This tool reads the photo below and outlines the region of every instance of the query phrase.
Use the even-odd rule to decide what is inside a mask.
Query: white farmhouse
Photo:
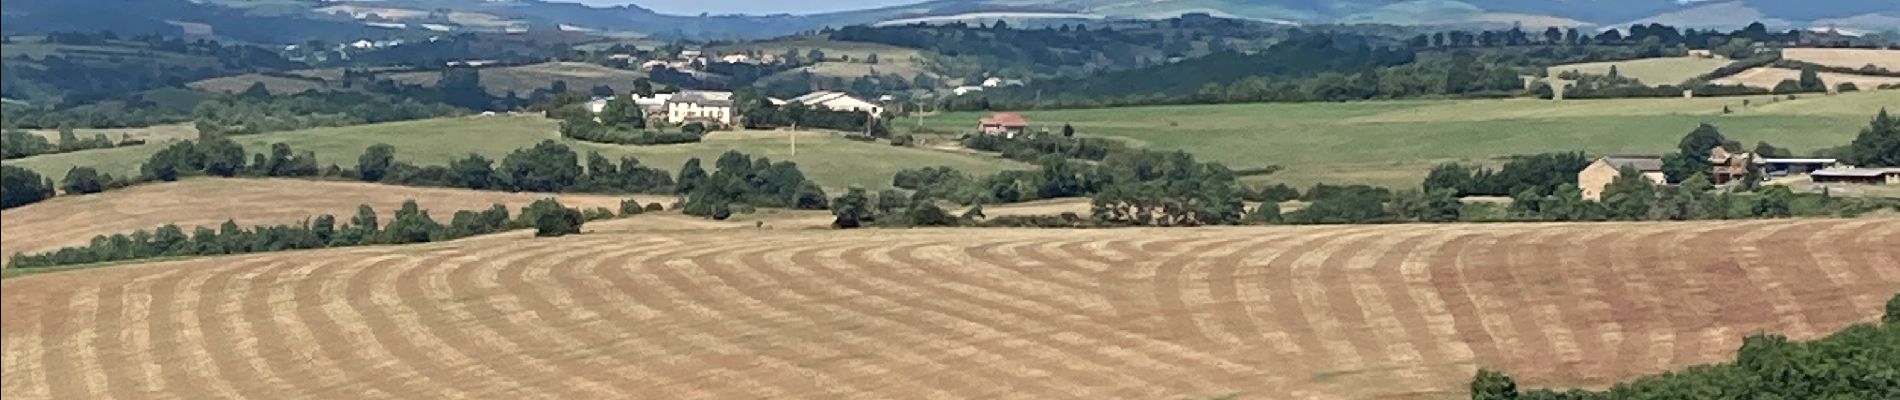
[[[673,124],[681,124],[692,122],[712,123],[722,126],[730,126],[734,123],[736,115],[731,92],[697,91],[681,91],[665,101],[667,121]]]

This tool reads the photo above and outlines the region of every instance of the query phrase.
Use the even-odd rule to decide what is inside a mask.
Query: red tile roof
[[[984,126],[996,126],[1016,128],[1027,127],[1027,122],[1020,114],[1014,113],[993,113],[990,117],[981,119],[980,124]]]

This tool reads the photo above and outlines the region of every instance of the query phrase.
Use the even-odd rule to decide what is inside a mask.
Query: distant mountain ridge
[[[1308,23],[1376,22],[1404,25],[1443,25],[1467,23],[1511,23],[1510,17],[1521,18],[1527,26],[1537,22],[1556,22],[1607,27],[1669,15],[1706,18],[1712,20],[1726,19],[1719,13],[1744,10],[1767,19],[1785,21],[1791,27],[1802,27],[1817,20],[1844,19],[1872,15],[1900,16],[1900,1],[1876,0],[1708,0],[1683,3],[1676,0],[1159,0],[942,0],[919,5],[926,7],[938,7],[948,4],[981,4],[1016,7],[1038,6],[1065,11],[1134,18],[1169,17],[1186,12],[1203,12],[1228,17]],[[1683,20],[1682,25],[1692,25],[1695,21]],[[1900,29],[1900,26],[1888,26],[1884,29]]]
[[[998,18],[1067,18],[1162,19],[1190,13],[1291,24],[1369,23],[1418,26],[1624,27],[1636,23],[1660,23],[1687,28],[1733,29],[1757,20],[1777,29],[1828,27],[1859,31],[1900,31],[1900,0],[1709,0],[1681,3],[1677,0],[935,0],[918,4],[804,15],[668,15],[638,6],[597,7],[539,0],[298,0],[261,3],[239,0],[10,0],[0,4],[7,32],[46,31],[65,24],[81,30],[90,27],[162,27],[173,21],[189,21],[217,16],[223,31],[258,31],[230,18],[234,12],[214,12],[207,9],[239,10],[247,16],[282,19],[298,15],[325,24],[352,23],[381,26],[419,25],[465,29],[500,29],[479,23],[637,32],[667,38],[712,39],[746,39],[778,36],[823,28],[900,21],[944,21]],[[383,11],[375,16],[335,12],[341,6]]]

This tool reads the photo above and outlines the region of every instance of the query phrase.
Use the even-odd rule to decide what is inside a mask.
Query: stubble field
[[[1549,76],[1556,76],[1563,72],[1574,71],[1589,75],[1608,75],[1611,68],[1615,67],[1619,75],[1636,79],[1649,86],[1678,85],[1685,81],[1710,72],[1728,64],[1732,61],[1725,58],[1705,58],[1685,56],[1681,57],[1653,58],[1622,61],[1572,64],[1552,66],[1547,69]]]
[[[329,214],[346,223],[360,205],[371,205],[386,222],[405,200],[414,200],[436,220],[446,224],[456,210],[482,211],[497,203],[509,205],[512,214],[535,200],[552,195],[568,206],[589,209],[604,207],[617,211],[623,196],[568,194],[555,195],[380,185],[366,183],[278,179],[201,179],[144,185],[92,195],[57,197],[43,202],[0,211],[0,259],[18,252],[34,253],[87,244],[96,235],[129,234],[138,229],[152,230],[167,223],[181,226],[188,234],[197,226],[213,228],[230,219],[247,228],[258,225],[295,224],[322,214]],[[642,196],[642,204],[657,201],[672,202],[656,196]]]
[[[661,231],[611,228],[646,216],[611,222],[589,234],[533,240],[520,233],[417,246],[353,248],[234,256],[20,277],[0,281],[6,399],[147,398],[405,399],[410,398],[1208,398],[1460,398],[1471,373],[1480,365],[1510,370],[1526,385],[1593,385],[1731,357],[1743,334],[1774,331],[1802,340],[1877,317],[1880,304],[1900,286],[1900,219],[1664,223],[1305,227],[1147,230],[876,230],[825,233],[744,229]]]
[[[1852,49],[1796,48],[1783,50],[1784,56],[1789,59],[1829,66],[1860,69],[1865,66],[1870,65],[1890,70],[1900,70],[1900,50]]]

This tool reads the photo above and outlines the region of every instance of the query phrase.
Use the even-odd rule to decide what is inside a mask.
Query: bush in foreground
[[[553,198],[534,201],[524,212],[524,217],[531,216],[535,227],[537,237],[557,237],[572,234],[578,234],[586,219],[580,210],[566,207]]]
[[[1541,389],[1520,392],[1512,378],[1498,371],[1480,370],[1471,383],[1471,398],[1475,400],[1508,399],[1632,399],[1900,399],[1900,361],[1900,329],[1900,322],[1896,322],[1896,308],[1900,308],[1900,294],[1888,303],[1884,324],[1858,324],[1821,339],[1805,342],[1792,342],[1780,335],[1756,335],[1745,338],[1734,362],[1699,366],[1618,384],[1602,392],[1579,390],[1556,391]]]

